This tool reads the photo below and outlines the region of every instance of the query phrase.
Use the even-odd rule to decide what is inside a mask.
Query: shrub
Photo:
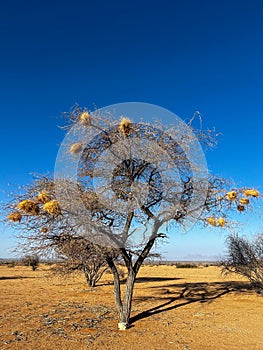
[[[36,255],[28,255],[23,258],[22,257],[22,262],[24,266],[31,266],[32,270],[35,271],[39,265],[39,257]]]
[[[232,273],[236,273],[247,278],[250,282],[252,287],[259,292],[263,292],[263,234],[258,235],[251,241],[250,241],[244,237],[241,237],[236,234],[228,237],[227,242],[228,254],[222,262],[222,272],[225,274]]]
[[[177,263],[176,266],[176,268],[198,268],[198,265],[193,263]]]
[[[6,264],[8,268],[12,268],[16,266],[16,264],[13,260],[12,262],[9,262]]]

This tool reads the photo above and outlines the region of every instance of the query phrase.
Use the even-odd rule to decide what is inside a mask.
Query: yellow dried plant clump
[[[72,145],[70,149],[70,153],[76,155],[74,154],[79,154],[77,153],[81,152],[82,148],[82,145],[80,143],[76,143]]]
[[[50,201],[51,199],[51,197],[49,193],[45,190],[41,191],[38,195],[38,201],[39,201],[44,204]]]
[[[247,196],[257,197],[259,196],[259,192],[257,190],[253,189],[248,189],[244,191],[244,194]]]
[[[33,215],[38,215],[39,213],[39,208],[38,203],[35,202],[35,201],[27,199],[22,201],[17,205],[18,209],[23,210],[25,213]]]
[[[239,204],[245,205],[249,204],[249,199],[247,198],[241,198],[239,202],[241,203]]]
[[[225,226],[226,222],[226,221],[223,217],[219,217],[221,218],[218,218],[217,222],[218,226],[222,227]]]
[[[54,200],[52,200],[44,204],[43,209],[45,211],[52,215],[56,215],[60,214],[61,210],[60,212],[60,207],[58,201]]]
[[[237,195],[238,194],[234,191],[231,191],[227,193],[227,196],[229,200],[232,200],[236,199]]]
[[[210,225],[215,226],[216,226],[216,219],[213,217],[209,217],[208,219],[207,217],[207,221]]]
[[[123,135],[127,137],[130,133],[132,125],[132,123],[130,119],[125,117],[124,116],[121,120],[119,127],[121,132],[123,133]]]
[[[20,222],[22,218],[22,216],[20,212],[16,211],[8,215],[8,219],[13,222]]]
[[[89,113],[87,112],[83,112],[80,117],[80,121],[83,126],[85,126],[89,125],[91,121],[91,117]]]
[[[44,226],[41,230],[42,233],[46,233],[48,230],[49,229],[45,227]]]

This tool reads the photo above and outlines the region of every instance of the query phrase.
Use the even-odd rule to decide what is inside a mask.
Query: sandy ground
[[[218,267],[178,268],[171,266],[146,266],[141,269],[135,288],[131,328],[125,332],[117,330],[117,316],[114,306],[112,279],[110,274],[106,274],[95,289],[89,289],[81,275],[73,278],[63,279],[57,276],[50,276],[47,266],[41,266],[35,273],[27,267],[12,267],[0,266],[0,295],[1,299],[0,320],[0,349],[43,350],[119,349],[123,350],[144,349],[219,350],[229,349],[263,350],[263,297],[250,290],[248,283],[235,275],[223,278]]]

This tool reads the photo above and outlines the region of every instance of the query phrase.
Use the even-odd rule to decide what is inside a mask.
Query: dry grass
[[[33,272],[27,267],[20,266],[11,268],[0,266],[0,292],[1,300],[0,323],[0,349],[78,350],[85,349],[123,349],[127,350],[139,349],[224,350],[245,349],[258,350],[263,348],[263,298],[250,290],[248,284],[235,275],[223,279],[217,266],[178,269],[174,266],[149,266],[143,267],[137,281],[134,298],[132,317],[132,327],[126,332],[117,331],[117,317],[114,307],[111,275],[106,274],[97,288],[90,290],[81,276],[73,278],[62,279],[57,276],[50,277],[48,267],[42,265],[39,270]]]

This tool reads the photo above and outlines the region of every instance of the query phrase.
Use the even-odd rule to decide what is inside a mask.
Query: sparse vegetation
[[[211,267],[207,269],[178,269],[175,275],[175,267],[162,265],[153,267],[149,265],[140,268],[131,317],[134,326],[124,335],[116,330],[116,312],[112,295],[112,276],[106,273],[102,276],[100,288],[88,289],[81,274],[63,279],[56,275],[46,275],[48,266],[42,266],[34,272],[26,266],[18,266],[10,270],[4,265],[0,267],[0,296],[1,300],[0,323],[0,349],[55,350],[87,350],[160,349],[186,350],[186,348],[200,350],[204,349],[223,350],[249,349],[262,350],[263,334],[259,331],[261,324],[263,299],[251,291],[246,279],[233,274],[227,279],[220,276],[220,267]]]
[[[30,266],[34,272],[38,267],[40,262],[40,261],[39,257],[35,254],[33,255],[26,255],[26,256],[22,258],[22,264],[26,266]]]
[[[176,263],[176,268],[198,268],[198,264],[194,263]]]
[[[55,265],[54,271],[64,275],[67,275],[73,273],[79,272],[83,272],[88,285],[91,287],[95,287],[97,283],[101,278],[104,272],[107,270],[108,266],[105,258],[111,256],[113,259],[118,257],[119,253],[117,250],[111,249],[106,249],[94,244],[82,237],[73,237],[69,235],[60,240],[55,249],[58,256],[61,260]]]
[[[254,239],[249,241],[246,237],[241,237],[237,234],[231,235],[227,238],[227,244],[228,252],[226,257],[222,262],[222,272],[225,274],[236,273],[247,278],[250,282],[253,288],[262,293],[263,291],[263,234],[257,235]]]
[[[16,262],[12,261],[10,262],[5,263],[5,264],[8,268],[12,268],[16,266]]]

